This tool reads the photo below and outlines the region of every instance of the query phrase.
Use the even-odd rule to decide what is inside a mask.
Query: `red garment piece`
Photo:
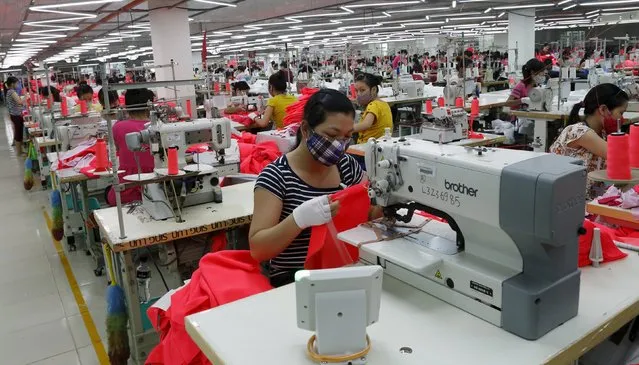
[[[327,225],[313,227],[311,233],[311,238],[309,244],[308,252],[304,267],[306,269],[336,268],[355,263],[359,258],[359,250],[357,247],[350,245],[338,240],[331,234]],[[333,219],[333,223],[338,233],[355,227],[362,223],[368,221],[368,216],[370,205],[370,199],[368,195],[368,188],[366,184],[358,184],[331,195],[331,201],[340,201],[340,208],[337,214]]]
[[[171,296],[171,305],[165,314],[169,321],[169,329],[160,334],[161,342],[151,351],[145,365],[182,365],[211,364],[186,332],[184,320],[186,316],[238,300],[272,289],[268,279],[262,274],[260,265],[251,256],[249,251],[240,251],[227,250],[208,254],[200,260],[199,267],[194,273],[189,284]],[[150,318],[155,317],[152,312]]]
[[[199,144],[195,144],[188,147],[185,152],[188,153],[201,153],[209,151],[209,144],[207,143],[201,143]]]
[[[292,124],[301,123],[303,117],[303,113],[305,105],[308,99],[320,89],[309,88],[305,88],[301,90],[301,95],[295,103],[289,105],[286,109],[286,115],[283,121],[285,127]]]
[[[256,135],[249,132],[242,132],[240,136],[238,136],[234,134],[230,137],[239,141],[237,142],[251,144],[255,144],[256,140]]]
[[[598,199],[598,203],[600,204],[612,206],[616,206],[621,205],[621,201],[616,200],[618,199],[622,196],[618,195],[615,195],[617,196],[612,196]]]
[[[268,141],[256,145],[254,144],[238,143],[240,154],[240,172],[247,174],[258,174],[269,164],[281,156],[281,153],[276,143]]]
[[[594,232],[594,228],[599,228],[603,255],[603,262],[610,262],[624,258],[628,255],[620,250],[613,242],[617,237],[614,230],[601,224],[598,224],[586,219],[583,226],[586,230],[586,234],[579,236],[579,243],[578,266],[581,267],[590,265],[591,261],[589,257]]]
[[[252,123],[253,125],[253,120],[246,115],[244,114],[237,113],[235,114],[226,114],[225,116],[233,121],[241,124],[247,127],[249,127]]]

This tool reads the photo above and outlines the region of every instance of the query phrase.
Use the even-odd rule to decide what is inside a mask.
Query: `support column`
[[[440,39],[439,36],[432,35],[428,35],[424,37],[424,43],[425,51],[431,53],[429,54],[433,55],[436,53],[439,43]]]
[[[534,57],[535,31],[535,9],[521,9],[513,12],[509,12],[508,41],[509,54],[508,57],[509,65],[516,67],[516,70],[521,70],[521,67],[530,59]]]
[[[148,3],[154,63],[156,65],[165,65],[170,64],[172,59],[176,64],[174,70],[176,80],[193,79],[190,32],[187,9],[169,8],[167,7],[175,4],[175,0],[149,0]],[[186,99],[190,99],[195,106],[195,90],[193,85],[177,86],[177,96],[186,112]],[[173,79],[172,69],[169,67],[155,69],[156,81],[165,81]],[[159,98],[174,99],[174,90],[167,88],[156,89]]]

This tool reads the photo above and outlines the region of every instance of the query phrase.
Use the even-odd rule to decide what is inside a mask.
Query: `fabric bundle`
[[[264,142],[259,144],[237,143],[240,151],[240,172],[246,174],[253,174],[257,175],[268,165],[281,156],[280,150],[275,142]]]
[[[286,115],[283,121],[285,126],[293,124],[300,124],[303,118],[304,108],[307,101],[312,95],[319,91],[319,89],[309,88],[303,88],[301,91],[301,95],[298,99],[298,101],[290,105],[286,109]]]
[[[585,234],[579,236],[579,242],[578,265],[580,267],[588,266],[592,263],[589,258],[594,232],[594,228],[599,228],[603,257],[603,262],[609,262],[625,258],[628,254],[618,249],[614,242],[614,241],[619,239],[615,230],[604,225],[596,223],[586,219],[583,226],[586,230]]]

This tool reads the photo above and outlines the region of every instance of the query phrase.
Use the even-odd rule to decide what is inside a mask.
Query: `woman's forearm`
[[[292,214],[285,219],[273,227],[261,230],[249,237],[250,249],[252,257],[261,262],[269,260],[277,256],[288,247],[291,243],[302,231],[295,222]]]

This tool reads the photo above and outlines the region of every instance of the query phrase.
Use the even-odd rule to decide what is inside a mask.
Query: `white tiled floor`
[[[49,209],[48,192],[41,191],[37,180],[32,190],[28,192],[23,189],[24,159],[16,156],[10,145],[11,131],[10,122],[4,108],[0,109],[0,136],[0,271],[0,363],[11,365],[99,365],[98,360],[54,246],[41,210]],[[106,277],[95,277],[93,273],[93,261],[82,252],[66,253],[101,338],[105,339],[105,322],[106,311],[104,294],[106,286]]]

